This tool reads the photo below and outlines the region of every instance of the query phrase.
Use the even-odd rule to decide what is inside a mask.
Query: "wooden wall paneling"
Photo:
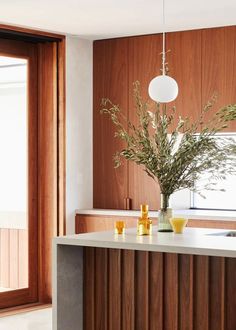
[[[108,251],[109,261],[108,260],[109,268],[109,279],[108,283],[109,289],[108,287],[109,293],[108,302],[109,310],[108,315],[109,313],[108,322],[108,329],[111,330],[121,330],[121,303],[122,305],[121,298],[121,284],[122,286],[121,279],[121,250],[117,249],[109,249]]]
[[[148,252],[144,251],[137,251],[135,258],[135,329],[149,330],[149,256]]]
[[[95,291],[95,330],[108,330],[108,310],[109,312],[108,303],[108,249],[102,248],[95,248],[95,274],[96,278]]]
[[[174,122],[175,126],[177,124],[179,116],[185,117],[188,116],[192,121],[196,121],[199,117],[201,110],[201,34],[201,30],[196,30],[192,31],[185,31],[169,33],[166,34],[166,50],[171,50],[167,54],[167,59],[170,77],[171,76],[178,82],[179,92],[177,99],[167,105],[169,110],[174,104],[176,107],[176,116]]]
[[[209,279],[210,277],[209,286],[209,329],[214,330],[223,330],[225,321],[225,259],[220,257],[210,257],[209,266]]]
[[[40,247],[39,262],[39,267],[40,271],[39,278],[39,301],[46,303],[51,301],[51,241],[52,237],[57,235],[57,196],[58,191],[57,182],[57,109],[57,84],[54,83],[57,81],[57,47],[56,43],[45,43],[39,45],[39,96],[39,139],[40,143],[39,148],[39,243]]]
[[[163,303],[163,292],[165,280],[163,277],[164,274],[163,269],[163,253],[154,252],[150,252],[149,263],[149,329],[152,330],[163,329],[163,312],[164,308]]]
[[[85,296],[84,300],[85,304],[84,316],[85,320],[85,328],[90,330],[97,329],[140,330],[164,329],[197,330],[234,330],[236,326],[236,319],[235,310],[236,306],[235,289],[236,267],[235,258],[229,258],[187,255],[153,252],[94,248],[85,248]]]
[[[94,295],[95,289],[95,249],[90,247],[86,247],[85,249],[84,247],[84,306],[86,306],[84,310],[84,330],[94,330],[95,328],[95,310],[94,303],[95,293]]]
[[[13,289],[24,288],[28,287],[28,231],[21,229],[0,229],[0,287]]]
[[[0,259],[1,263],[0,268],[0,286],[5,287],[9,287],[10,285],[10,267],[9,263],[10,257],[10,230],[8,229],[0,229]]]
[[[19,251],[18,249],[19,257],[19,287],[22,288],[28,287],[28,258],[26,257],[28,254],[28,230],[19,230]]]
[[[193,255],[179,255],[178,276],[178,283],[179,307],[179,318],[178,323],[179,329],[184,330],[193,330]]]
[[[122,330],[135,330],[135,279],[136,281],[135,272],[135,251],[129,250],[122,250],[122,275],[121,279],[122,283],[122,303],[121,310],[122,326]]]
[[[236,104],[236,30],[236,26],[226,27],[202,30],[202,98],[203,106],[208,101],[215,92],[218,94],[218,99],[216,104],[212,113],[216,112],[221,107],[232,103]],[[231,131],[235,132],[236,128],[236,121],[232,122],[226,130],[227,131]],[[207,122],[212,115],[208,115],[206,119]]]
[[[226,284],[225,293],[225,305],[226,311],[225,330],[235,330],[236,328],[236,293],[235,295],[236,289],[236,265],[235,258],[226,258],[226,277],[225,286]]]
[[[152,35],[129,38],[129,83],[128,87],[129,93],[129,120],[135,124],[137,124],[137,119],[133,96],[133,83],[138,80],[141,85],[141,93],[144,100],[148,100],[148,88],[150,80],[160,73],[161,61],[162,42],[161,35]],[[145,203],[149,205],[149,209],[156,210],[160,207],[159,187],[157,183],[147,175],[143,168],[130,161],[128,167],[129,171],[128,194],[131,200],[132,209],[139,209],[141,204]]]
[[[98,208],[124,209],[124,198],[127,198],[127,162],[124,162],[122,166],[117,169],[114,169],[113,155],[118,151],[122,151],[123,143],[118,139],[114,138],[115,127],[107,116],[100,114],[101,104],[102,98],[110,98],[113,103],[119,104],[124,115],[127,116],[128,100],[128,42],[127,38],[120,38],[122,39],[104,40],[94,42],[94,60],[93,64],[94,80],[94,93],[93,132],[93,160],[93,171],[94,185],[93,183],[94,194],[93,207]]]
[[[9,236],[10,244],[9,242],[10,248],[9,264],[10,270],[10,283],[9,287],[13,289],[17,289],[19,286],[18,280],[19,272],[19,253],[18,255],[19,247],[19,231],[16,229],[11,229],[9,233],[10,234]],[[25,257],[27,258],[27,254]]]
[[[168,330],[176,330],[178,327],[178,284],[179,279],[178,278],[178,254],[165,254],[164,257],[164,285],[164,314],[163,318],[164,322],[164,326],[163,329]]]
[[[193,295],[194,299],[193,304],[194,309],[193,313],[194,317],[194,330],[209,330],[209,257],[205,256],[194,256],[194,280]]]

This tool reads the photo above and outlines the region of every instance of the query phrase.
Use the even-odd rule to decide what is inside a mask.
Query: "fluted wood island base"
[[[56,239],[54,243],[54,290],[53,294],[54,330],[73,330],[77,329],[94,330],[191,330],[236,330],[236,238],[208,236],[206,230],[188,229],[184,235],[164,234],[156,234],[151,238],[137,238],[134,231],[130,231],[125,238],[115,236],[111,233],[98,233],[79,235]],[[216,230],[207,230],[212,233]]]

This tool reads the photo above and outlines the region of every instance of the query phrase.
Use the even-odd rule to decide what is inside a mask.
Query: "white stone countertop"
[[[208,234],[219,234],[228,232],[229,230],[193,228],[185,228],[184,234],[164,233],[158,233],[156,227],[153,227],[153,236],[136,236],[136,228],[127,229],[125,235],[116,235],[111,231],[71,235],[54,238],[54,245],[60,244],[65,245],[83,246],[107,248],[125,249],[132,250],[150,251],[171,253],[188,254],[213,256],[230,257],[236,258],[236,237],[214,236]]]
[[[230,221],[236,221],[236,211],[230,211],[208,210],[196,210],[192,209],[174,210],[173,208],[173,216],[183,216],[189,219],[209,220]],[[115,216],[137,217],[140,215],[140,211],[126,210],[121,210],[101,209],[77,209],[75,213],[78,214],[92,215]],[[149,211],[149,216],[153,218],[158,217],[158,211]]]

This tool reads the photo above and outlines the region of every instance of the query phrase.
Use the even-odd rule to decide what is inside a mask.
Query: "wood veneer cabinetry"
[[[178,116],[186,117],[187,115],[191,120],[195,120],[199,117],[201,110],[201,40],[202,30],[196,30],[194,31],[188,31],[169,33],[166,34],[166,49],[171,51],[167,53],[167,61],[170,72],[170,76],[174,78],[178,82],[179,92],[178,96],[175,101],[169,104],[169,107],[173,105],[176,106],[176,117],[175,124],[177,124]]]
[[[161,59],[160,53],[162,49],[162,38],[160,34],[153,35],[113,39],[94,42],[94,208],[111,208],[120,209],[127,208],[127,203],[123,203],[125,198],[130,198],[131,209],[139,209],[140,203],[147,203],[151,209],[158,209],[160,204],[158,185],[149,178],[143,170],[135,164],[125,162],[123,166],[117,170],[113,169],[112,155],[118,150],[122,150],[122,144],[114,138],[114,129],[110,120],[99,115],[99,110],[102,97],[108,97],[121,106],[123,112],[132,121],[136,121],[132,90],[133,81],[139,80],[141,84],[141,92],[144,99],[148,98],[147,91],[150,80],[160,73]],[[188,116],[194,120],[198,117],[203,106],[209,99],[215,91],[220,94],[215,108],[231,103],[236,103],[236,27],[219,28],[167,33],[166,38],[166,47],[171,50],[167,57],[170,74],[177,80],[179,87],[179,94],[176,100],[167,106],[177,105],[177,115]],[[227,131],[236,131],[236,123],[230,125]]]
[[[129,120],[137,125],[137,118],[133,95],[133,84],[136,80],[140,82],[141,92],[143,99],[148,99],[148,87],[150,80],[160,73],[161,59],[160,55],[162,44],[161,39],[161,35],[153,35],[129,38],[129,114]],[[158,209],[160,205],[160,201],[158,200],[159,192],[159,187],[157,183],[146,174],[143,168],[132,162],[128,162],[128,195],[131,200],[131,209],[139,209],[140,204],[144,203],[148,204],[150,209]]]
[[[105,208],[124,209],[124,200],[127,196],[127,163],[125,163],[118,169],[114,169],[113,160],[112,158],[115,152],[122,149],[122,144],[118,139],[114,139],[114,128],[109,118],[100,115],[101,101],[104,97],[109,98],[115,103],[120,105],[125,115],[127,115],[128,101],[128,39],[115,39],[111,40],[105,40],[94,42],[94,93],[93,132],[94,136],[93,143],[93,171],[94,189],[93,202],[95,208]]]
[[[77,214],[75,220],[75,232],[76,234],[92,232],[102,231],[113,230],[114,226],[114,222],[117,220],[122,220],[126,221],[127,228],[136,227],[137,223],[137,217],[114,216],[110,216]],[[205,228],[218,228],[223,229],[236,230],[236,221],[226,221],[210,220],[206,220],[190,219],[187,225],[188,227]],[[157,225],[157,218],[152,218],[153,222],[153,225]]]
[[[236,103],[236,26],[229,27],[209,29],[202,30],[202,105],[204,105],[216,91],[218,97],[214,109],[217,110],[221,107],[231,103]],[[235,123],[230,124],[226,131],[236,131],[236,121]]]

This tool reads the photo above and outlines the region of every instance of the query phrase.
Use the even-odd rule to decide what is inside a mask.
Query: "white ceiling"
[[[114,37],[155,33],[162,31],[162,0],[58,0],[0,0],[0,21],[4,23],[63,33],[78,35],[85,38],[92,39],[100,39]],[[236,0],[165,0],[166,14],[166,30],[170,31],[185,30],[198,28],[231,25],[236,25]]]

